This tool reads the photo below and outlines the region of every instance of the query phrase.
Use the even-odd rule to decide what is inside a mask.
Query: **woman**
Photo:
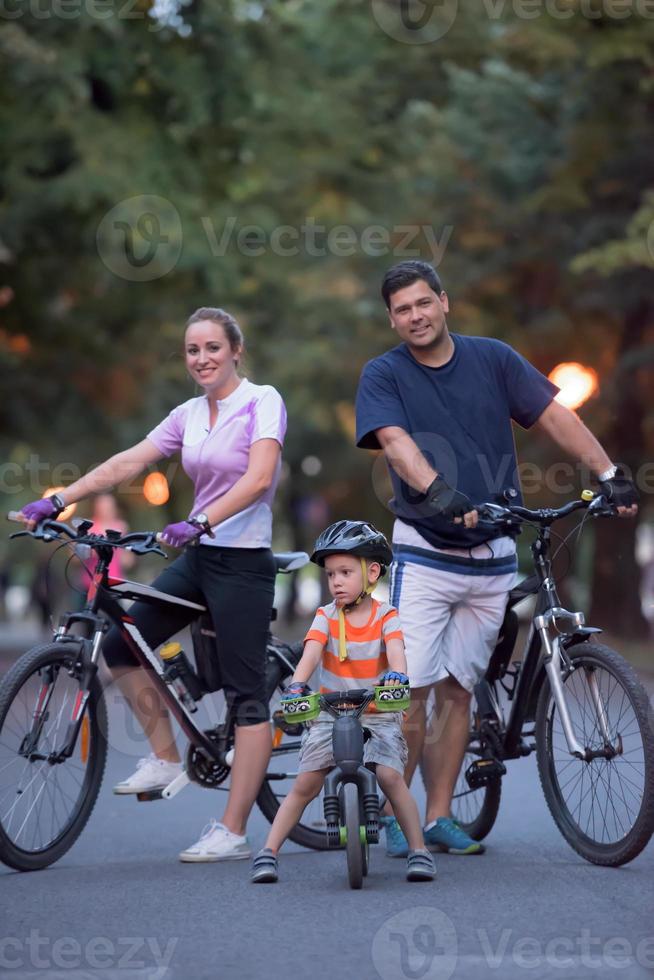
[[[185,335],[185,357],[188,374],[206,393],[175,408],[143,441],[102,464],[60,493],[25,506],[22,513],[31,524],[59,513],[63,507],[133,477],[150,464],[181,449],[183,468],[195,484],[195,497],[190,519],[168,525],[162,533],[167,543],[180,548],[199,539],[199,546],[187,549],[153,583],[159,590],[208,605],[215,625],[224,692],[236,715],[235,752],[229,796],[222,823],[213,822],[197,843],[179,855],[182,861],[211,861],[249,858],[250,852],[245,833],[246,822],[265,773],[271,750],[269,715],[264,682],[266,641],[273,601],[275,570],[271,549],[272,505],[281,467],[281,449],[286,428],[286,411],[279,393],[270,386],[256,386],[236,373],[243,348],[243,336],[234,318],[217,308],[200,308],[188,319]],[[139,761],[136,772],[114,788],[115,793],[125,794],[163,788],[183,770],[166,707],[116,630],[111,629],[102,649],[125,697],[152,744],[152,756]],[[151,647],[160,644],[184,627],[192,616],[174,609],[162,615],[159,608],[136,602],[129,612]]]

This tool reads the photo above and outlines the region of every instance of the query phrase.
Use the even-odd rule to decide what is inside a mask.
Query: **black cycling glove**
[[[618,468],[615,474],[612,478],[599,483],[600,492],[610,504],[617,507],[622,506],[629,507],[639,502],[639,493],[634,483],[626,476],[621,468]]]
[[[434,514],[448,518],[460,517],[474,509],[472,503],[466,495],[449,486],[441,476],[437,476],[426,491],[427,500]]]

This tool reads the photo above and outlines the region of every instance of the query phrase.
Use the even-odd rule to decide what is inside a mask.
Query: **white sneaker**
[[[184,862],[209,862],[246,859],[251,858],[251,851],[247,837],[237,835],[231,832],[222,824],[213,819],[205,828],[199,841],[179,854],[179,859]]]
[[[134,794],[149,791],[162,790],[184,771],[182,763],[174,763],[160,759],[153,754],[146,758],[142,758],[138,761],[136,770],[131,776],[115,785],[112,792],[119,795]]]

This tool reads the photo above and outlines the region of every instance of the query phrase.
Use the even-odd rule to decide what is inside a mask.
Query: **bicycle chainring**
[[[227,779],[232,769],[225,763],[219,763],[208,756],[202,748],[191,744],[187,749],[186,760],[186,772],[190,779],[204,788],[217,788]],[[205,736],[211,741],[216,744],[223,742],[223,737],[214,729],[204,731]]]

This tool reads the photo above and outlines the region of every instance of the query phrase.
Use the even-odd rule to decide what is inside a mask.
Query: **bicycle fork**
[[[327,827],[327,835],[330,846],[341,846],[340,824],[339,820],[341,811],[339,796],[339,787],[346,782],[354,782],[359,785],[361,816],[365,822],[366,836],[369,843],[378,843],[379,827],[379,804],[376,779],[373,773],[363,765],[364,743],[364,734],[358,719],[347,717],[340,717],[335,720],[332,735],[333,748],[336,765],[326,776],[324,787],[324,814]]]
[[[564,659],[560,634],[551,638],[548,628],[555,617],[563,616],[573,622],[575,629],[583,630],[584,619],[583,612],[571,613],[561,609],[556,609],[535,618],[535,626],[540,635],[545,658],[545,668],[570,754],[578,759],[588,762],[595,758],[611,758],[620,753],[622,747],[614,745],[615,737],[610,731],[606,711],[594,672],[587,672],[585,678],[597,716],[598,726],[604,742],[604,749],[593,750],[580,744],[575,735],[564,689]]]

